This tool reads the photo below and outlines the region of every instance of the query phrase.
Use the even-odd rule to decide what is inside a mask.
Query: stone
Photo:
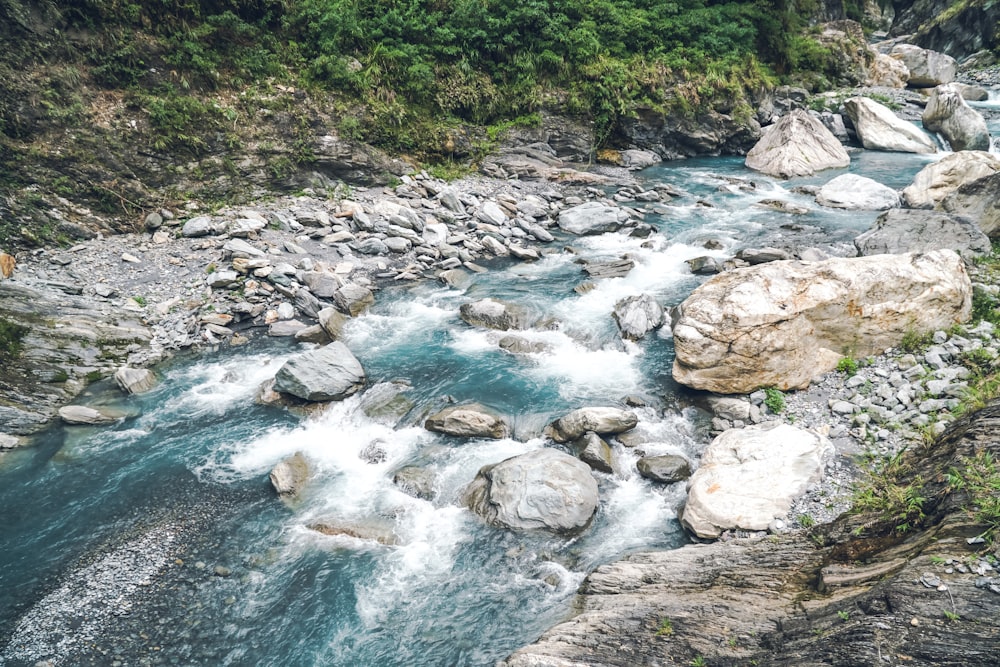
[[[816,197],[816,202],[823,206],[834,208],[862,210],[884,210],[899,207],[900,203],[900,196],[896,191],[869,178],[852,174],[844,174],[834,178],[821,187]]]
[[[300,493],[307,482],[311,474],[309,463],[301,451],[296,453],[282,460],[270,471],[269,478],[272,486],[279,495],[285,497],[295,497]]]
[[[343,343],[336,341],[324,347],[309,351],[291,358],[281,367],[275,376],[274,390],[309,401],[318,401],[341,400],[357,392],[365,383],[365,373],[360,363]]]
[[[278,321],[271,323],[268,328],[267,335],[271,337],[296,337],[303,331],[308,328],[308,325],[296,319]]]
[[[575,440],[583,436],[588,432],[593,432],[599,435],[613,435],[625,432],[634,428],[638,422],[638,418],[635,412],[613,407],[585,407],[570,412],[549,424],[543,433],[556,442],[563,443]]]
[[[964,257],[971,257],[991,252],[990,241],[975,222],[965,218],[957,218],[942,212],[914,209],[893,209],[880,215],[873,224],[872,228],[855,238],[854,242],[860,255],[897,254],[945,249],[954,250]]]
[[[465,270],[457,268],[441,271],[437,276],[439,281],[454,289],[463,290],[467,288],[471,283],[471,275]]]
[[[190,238],[205,236],[216,233],[212,220],[209,216],[197,216],[186,221],[183,226],[181,232],[182,236]]]
[[[412,243],[409,239],[397,237],[389,237],[384,242],[386,247],[391,253],[402,254],[408,252],[412,249]]]
[[[688,497],[680,518],[686,528],[701,538],[717,538],[725,529],[765,530],[774,519],[787,517],[792,502],[803,494],[809,485],[821,479],[826,461],[833,453],[833,447],[828,439],[816,433],[785,424],[770,422],[739,429],[731,429],[716,437],[703,453],[700,466],[688,482]]]
[[[683,456],[675,454],[667,454],[655,456],[646,456],[637,461],[636,466],[641,476],[659,483],[669,484],[687,480],[692,474],[690,461]]]
[[[629,215],[622,209],[597,202],[587,202],[560,212],[557,223],[562,230],[577,235],[589,235],[617,231],[629,219]]]
[[[313,295],[319,298],[328,299],[335,295],[342,285],[342,281],[338,275],[325,271],[304,271],[301,275],[301,279],[303,283]]]
[[[357,317],[372,306],[375,302],[374,294],[369,288],[353,283],[347,283],[338,289],[333,295],[334,302],[340,311],[353,317]]]
[[[664,313],[663,309],[653,296],[648,294],[627,297],[616,303],[612,314],[619,328],[622,338],[635,341],[643,338],[646,334],[662,325],[664,318]]]
[[[717,417],[730,421],[734,421],[738,420],[745,421],[749,419],[752,405],[749,401],[739,398],[724,396],[709,396],[707,400],[709,409]]]
[[[459,437],[500,439],[508,437],[510,433],[510,429],[505,420],[494,412],[486,407],[476,403],[448,407],[431,416],[426,420],[424,425],[427,430]]]
[[[115,372],[114,379],[120,390],[127,394],[139,394],[147,392],[153,389],[157,382],[156,376],[151,370],[144,368],[140,368],[122,367]]]
[[[386,255],[389,251],[385,243],[377,238],[372,237],[357,243],[352,247],[359,253],[369,255]]]
[[[226,228],[226,232],[229,236],[241,238],[255,237],[256,233],[266,227],[266,221],[255,218],[240,218],[230,222]]]
[[[723,269],[715,258],[708,256],[701,256],[686,261],[690,271],[696,275],[713,275],[718,273]]]
[[[393,473],[393,483],[405,493],[417,498],[427,500],[433,500],[436,494],[437,477],[432,470],[417,466],[406,466]]]
[[[461,503],[492,525],[517,530],[547,529],[557,533],[569,534],[578,533],[589,525],[599,502],[597,483],[586,464],[568,454],[549,448],[541,448],[482,468],[462,494]]]
[[[119,418],[102,410],[86,406],[76,405],[70,405],[59,408],[58,413],[63,422],[73,425],[98,425],[114,423]]]
[[[157,212],[151,212],[145,216],[144,223],[145,228],[149,231],[155,231],[163,225],[164,221],[163,216]]]
[[[526,314],[523,308],[515,304],[491,298],[487,298],[464,304],[459,309],[460,319],[473,326],[504,331],[522,329],[526,328]]]
[[[575,452],[578,458],[594,470],[606,473],[613,473],[612,453],[609,444],[594,432],[588,432],[573,442]]]
[[[317,319],[320,325],[332,340],[337,340],[342,336],[343,328],[348,321],[348,316],[342,313],[338,309],[328,307],[321,310],[317,313]]]
[[[952,151],[976,150],[989,151],[991,144],[990,134],[984,117],[966,103],[958,89],[951,84],[934,87],[921,118],[924,126],[928,131],[939,133],[948,143]]]
[[[929,164],[916,174],[912,184],[902,190],[903,202],[910,208],[934,208],[948,196],[964,185],[991,175],[1000,172],[1000,157],[986,151],[962,151],[945,156],[940,160]],[[954,213],[959,211],[948,211]]]
[[[844,102],[845,111],[852,121],[862,145],[869,150],[877,150],[926,154],[938,152],[934,140],[914,124],[900,119],[887,107],[867,97],[853,97]]]
[[[963,184],[949,194],[939,203],[939,207],[950,214],[966,217],[976,221],[980,229],[990,238],[1000,237],[1000,174],[996,173]]]
[[[213,289],[228,289],[239,282],[240,276],[236,271],[226,270],[221,271],[216,271],[208,275],[205,282]]]
[[[756,265],[776,261],[792,259],[792,255],[788,252],[781,249],[770,247],[762,248],[744,248],[737,252],[736,258],[746,262],[747,264]]]
[[[370,388],[363,394],[359,403],[359,407],[366,416],[377,422],[392,425],[399,423],[413,408],[415,403],[405,394],[413,388],[408,384],[398,381],[378,383]]]
[[[868,72],[867,86],[905,89],[911,73],[901,59],[870,49],[873,56]]]
[[[745,163],[748,168],[779,178],[790,178],[810,175],[825,169],[847,167],[850,163],[850,157],[840,142],[820,121],[801,109],[796,109],[779,119],[748,152]]]
[[[0,250],[0,280],[10,279],[13,275],[16,264],[15,257]]]
[[[24,442],[24,439],[11,435],[0,432],[0,451],[8,450],[23,446]]]
[[[324,345],[328,343],[332,340],[326,332],[319,324],[314,325],[305,326],[294,333],[294,337],[297,342]]]
[[[905,65],[909,72],[908,86],[921,88],[928,87],[933,87],[954,81],[957,74],[957,63],[951,56],[910,44],[896,44],[890,52],[890,56],[897,58]]]
[[[953,250],[939,250],[926,253],[850,258],[837,258],[816,262],[788,261],[738,269],[713,277],[699,287],[678,307],[678,318],[672,329],[676,355],[672,377],[682,385],[725,394],[750,392],[771,385],[782,390],[807,388],[812,378],[834,369],[848,348],[856,358],[876,354],[899,344],[908,331],[931,332],[968,320],[971,312],[971,283],[962,260]]]

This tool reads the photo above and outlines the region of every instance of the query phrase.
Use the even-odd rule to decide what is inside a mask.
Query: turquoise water
[[[645,240],[614,235],[557,241],[553,247],[571,244],[578,254],[558,253],[533,264],[499,264],[463,292],[428,283],[383,289],[372,312],[349,323],[344,340],[363,363],[371,381],[409,381],[413,409],[397,423],[371,420],[353,397],[306,421],[254,402],[254,393],[294,351],[287,343],[264,341],[222,353],[179,359],[162,371],[162,383],[149,395],[125,398],[98,385],[80,402],[115,402],[134,415],[109,428],[53,427],[36,448],[7,454],[0,462],[0,592],[1,665],[29,665],[46,657],[56,665],[103,664],[256,665],[490,665],[571,614],[572,596],[588,571],[634,550],[677,547],[686,541],[675,518],[684,489],[653,485],[634,473],[635,452],[618,447],[616,475],[598,474],[602,504],[590,529],[571,540],[542,533],[514,533],[488,527],[458,505],[458,496],[480,466],[545,445],[538,434],[545,423],[573,408],[642,396],[650,406],[638,410],[648,453],[679,451],[694,457],[706,440],[704,417],[680,407],[670,375],[672,348],[667,332],[652,334],[639,344],[621,342],[609,313],[619,298],[648,291],[666,306],[677,304],[702,280],[688,273],[684,260],[706,254],[725,258],[744,245],[850,242],[877,214],[822,210],[790,187],[823,182],[836,173],[783,184],[747,171],[739,158],[712,158],[665,164],[638,175],[646,185],[667,182],[686,192],[646,218],[661,231]],[[518,334],[544,345],[544,352],[514,357],[498,349],[500,334],[466,327],[456,316],[462,302],[487,296],[509,299],[561,325]],[[458,441],[420,429],[422,417],[449,400],[482,402],[509,416],[516,438],[498,441]],[[275,463],[299,450],[312,460],[315,476],[300,502],[288,507],[273,497],[266,476]],[[850,169],[901,188],[928,160],[914,156],[861,153]],[[637,265],[626,278],[600,281],[595,290],[578,296],[572,288],[587,279],[575,259],[611,259],[629,254]],[[422,465],[436,474],[436,496],[430,501],[411,498],[392,485],[392,473],[404,465]],[[313,533],[307,525],[330,519],[392,532],[398,545]],[[763,198],[782,198],[810,208],[806,215],[790,216],[752,205]],[[370,464],[359,455],[376,442],[385,460]],[[725,178],[753,180],[755,187],[743,189]],[[704,250],[708,239],[721,241],[722,249]]]

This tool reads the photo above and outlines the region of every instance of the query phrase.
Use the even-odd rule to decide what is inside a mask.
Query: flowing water
[[[617,404],[625,396],[641,396],[650,407],[638,409],[647,452],[697,454],[708,438],[703,416],[679,407],[670,374],[672,347],[666,330],[637,343],[621,343],[610,313],[618,299],[647,291],[668,307],[680,302],[701,281],[686,269],[685,260],[701,255],[727,257],[742,246],[789,241],[828,246],[847,242],[871,224],[876,214],[819,209],[808,196],[791,193],[792,185],[825,182],[837,172],[783,183],[747,171],[737,157],[670,162],[638,174],[643,184],[670,183],[687,193],[647,215],[660,231],[645,241],[616,234],[569,240],[578,254],[554,254],[532,264],[499,264],[463,292],[429,283],[383,289],[372,312],[349,322],[344,338],[373,381],[404,380],[414,408],[399,422],[367,418],[356,395],[308,421],[253,402],[255,391],[295,350],[286,343],[260,340],[244,348],[177,360],[162,371],[162,383],[150,394],[123,399],[97,385],[80,402],[118,402],[131,416],[108,428],[54,427],[31,449],[9,453],[0,462],[0,643],[0,664],[27,665],[46,657],[55,665],[90,664],[448,666],[492,664],[570,614],[574,593],[588,571],[634,550],[677,547],[686,541],[675,517],[684,485],[658,486],[637,476],[633,450],[615,448],[617,474],[598,474],[602,505],[587,532],[570,540],[543,533],[515,533],[486,526],[457,503],[460,492],[481,466],[546,445],[537,435],[545,423],[578,406]],[[488,295],[515,301],[562,326],[524,332],[524,338],[544,344],[543,351],[515,357],[497,348],[498,334],[465,326],[456,315],[461,303]],[[422,430],[420,417],[443,405],[445,398],[483,403],[510,417],[515,438],[498,441],[459,441]],[[289,507],[274,497],[266,478],[272,465],[299,450],[314,463],[315,477],[301,500]],[[851,170],[896,187],[905,186],[929,158],[867,151],[856,155]],[[616,258],[628,253],[637,265],[626,278],[604,280],[583,296],[572,291],[585,277],[575,259]],[[404,465],[421,465],[437,475],[434,500],[411,498],[392,484],[392,473]],[[307,525],[327,519],[392,532],[398,545],[315,533]],[[811,209],[794,217],[752,205],[765,197],[784,199]],[[374,442],[382,453],[373,464],[361,457]],[[731,182],[731,176],[755,182],[756,190]],[[722,241],[722,249],[705,251],[707,239]]]

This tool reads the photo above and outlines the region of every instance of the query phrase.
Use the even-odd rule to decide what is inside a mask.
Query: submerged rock
[[[335,518],[327,518],[307,525],[309,529],[327,536],[341,536],[376,542],[388,546],[395,546],[399,544],[399,539],[393,531],[391,526],[376,522],[362,522],[348,521]]]
[[[396,471],[393,477],[393,483],[406,493],[414,497],[426,500],[432,500],[436,493],[437,476],[432,470],[418,466],[406,466]]]
[[[507,437],[510,432],[509,427],[502,417],[485,407],[476,403],[449,407],[428,418],[425,422],[425,429],[432,431],[462,437],[499,439]]]
[[[858,357],[876,354],[900,343],[906,333],[936,331],[967,320],[971,311],[971,283],[961,258],[950,249],[925,253],[857,258],[837,258],[816,262],[776,262],[717,275],[698,288],[678,307],[679,318],[673,328],[676,357],[673,368],[674,380],[687,386],[725,394],[746,393],[771,385],[780,389],[806,388],[814,377],[834,369],[846,350]]]
[[[746,155],[746,167],[781,179],[810,175],[825,169],[847,167],[850,163],[850,157],[840,142],[820,121],[801,109],[796,109],[781,118]]]
[[[543,448],[510,458],[496,464],[484,466],[462,494],[462,503],[492,525],[517,530],[546,529],[561,533],[577,533],[590,523],[599,502],[597,483],[586,464],[567,454],[553,449]]]
[[[269,478],[272,486],[279,495],[285,497],[293,497],[298,495],[307,482],[311,474],[309,463],[301,452],[296,452],[295,454],[282,460],[270,471]]]
[[[357,392],[365,383],[365,373],[360,363],[343,343],[336,341],[324,347],[301,354],[288,360],[276,374],[274,387],[276,391],[289,394],[308,401],[320,401],[341,400]]]
[[[151,390],[156,386],[157,380],[155,375],[151,370],[143,368],[138,368],[122,367],[115,373],[114,378],[116,383],[122,391],[128,394],[138,394],[147,392]]]
[[[612,435],[625,432],[635,427],[638,422],[637,415],[632,411],[611,407],[588,407],[575,410],[554,421],[546,427],[545,434],[556,442],[563,443],[578,439],[590,431],[600,435]]]
[[[691,462],[683,456],[675,454],[665,454],[667,455],[647,456],[642,458],[635,464],[642,477],[658,482],[668,484],[686,480],[691,476]]]

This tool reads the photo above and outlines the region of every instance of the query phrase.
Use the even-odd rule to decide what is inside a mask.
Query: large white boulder
[[[915,176],[912,184],[902,190],[903,202],[910,208],[934,208],[950,194],[963,185],[991,175],[1000,171],[1000,157],[984,151],[960,151],[947,156],[940,160],[927,165]]]
[[[280,368],[275,377],[274,390],[295,396],[306,401],[320,401],[341,400],[357,392],[365,383],[365,373],[360,363],[343,343],[336,341],[324,347],[309,351],[290,359]]]
[[[663,309],[653,296],[648,294],[643,294],[624,298],[616,303],[612,314],[619,328],[622,337],[628,340],[638,340],[661,325],[664,319],[664,313]]]
[[[786,517],[793,501],[804,493],[810,485],[822,477],[826,461],[833,453],[833,446],[825,436],[782,423],[771,422],[740,429],[732,429],[721,433],[704,451],[700,466],[688,482],[688,497],[681,515],[682,524],[700,538],[715,538],[728,529],[765,530],[773,520]]]
[[[965,102],[959,89],[952,84],[935,87],[922,114],[922,121],[926,130],[939,133],[946,140],[953,151],[975,150],[988,151],[990,147],[990,135],[984,117]]]
[[[896,191],[872,179],[854,174],[843,174],[836,177],[821,187],[816,197],[816,202],[822,206],[845,209],[870,210],[884,210],[900,206],[900,198]]]
[[[558,226],[563,230],[576,235],[589,235],[616,231],[621,228],[623,224],[629,220],[629,215],[619,207],[611,206],[597,202],[587,202],[561,212],[557,221]]]
[[[955,59],[945,54],[909,44],[896,44],[889,55],[898,59],[905,65],[909,72],[909,77],[907,82],[910,87],[932,87],[951,82],[955,80],[958,68]]]
[[[775,177],[786,178],[811,175],[820,170],[847,167],[850,163],[850,158],[842,144],[820,121],[801,109],[796,109],[779,119],[747,154],[745,163],[747,167]]]
[[[854,125],[860,141],[865,149],[924,154],[937,153],[937,148],[932,138],[915,125],[899,118],[887,107],[867,97],[854,97],[845,101],[844,108]]]
[[[872,57],[868,72],[867,86],[898,88],[905,88],[909,79],[910,74],[908,69],[901,59],[895,58],[871,48]]]
[[[598,486],[587,464],[563,452],[548,448],[543,448],[504,460],[496,464],[484,466],[462,494],[462,503],[492,525],[520,530],[543,528],[562,533],[578,532],[588,525],[596,510],[599,501]]]
[[[976,221],[981,231],[991,238],[1000,237],[1000,173],[994,173],[988,176],[963,184],[949,194],[940,202],[939,207],[950,214],[963,216]]]
[[[696,289],[679,307],[679,317],[673,328],[675,350],[674,379],[685,386],[726,394],[747,393],[761,387],[774,386],[784,390],[807,388],[812,378],[834,369],[843,356],[865,357],[899,344],[908,331],[921,333],[945,329],[969,318],[971,311],[971,284],[962,259],[952,250],[940,250],[927,253],[850,258],[835,258],[819,262],[781,261],[740,269],[717,275]]]

